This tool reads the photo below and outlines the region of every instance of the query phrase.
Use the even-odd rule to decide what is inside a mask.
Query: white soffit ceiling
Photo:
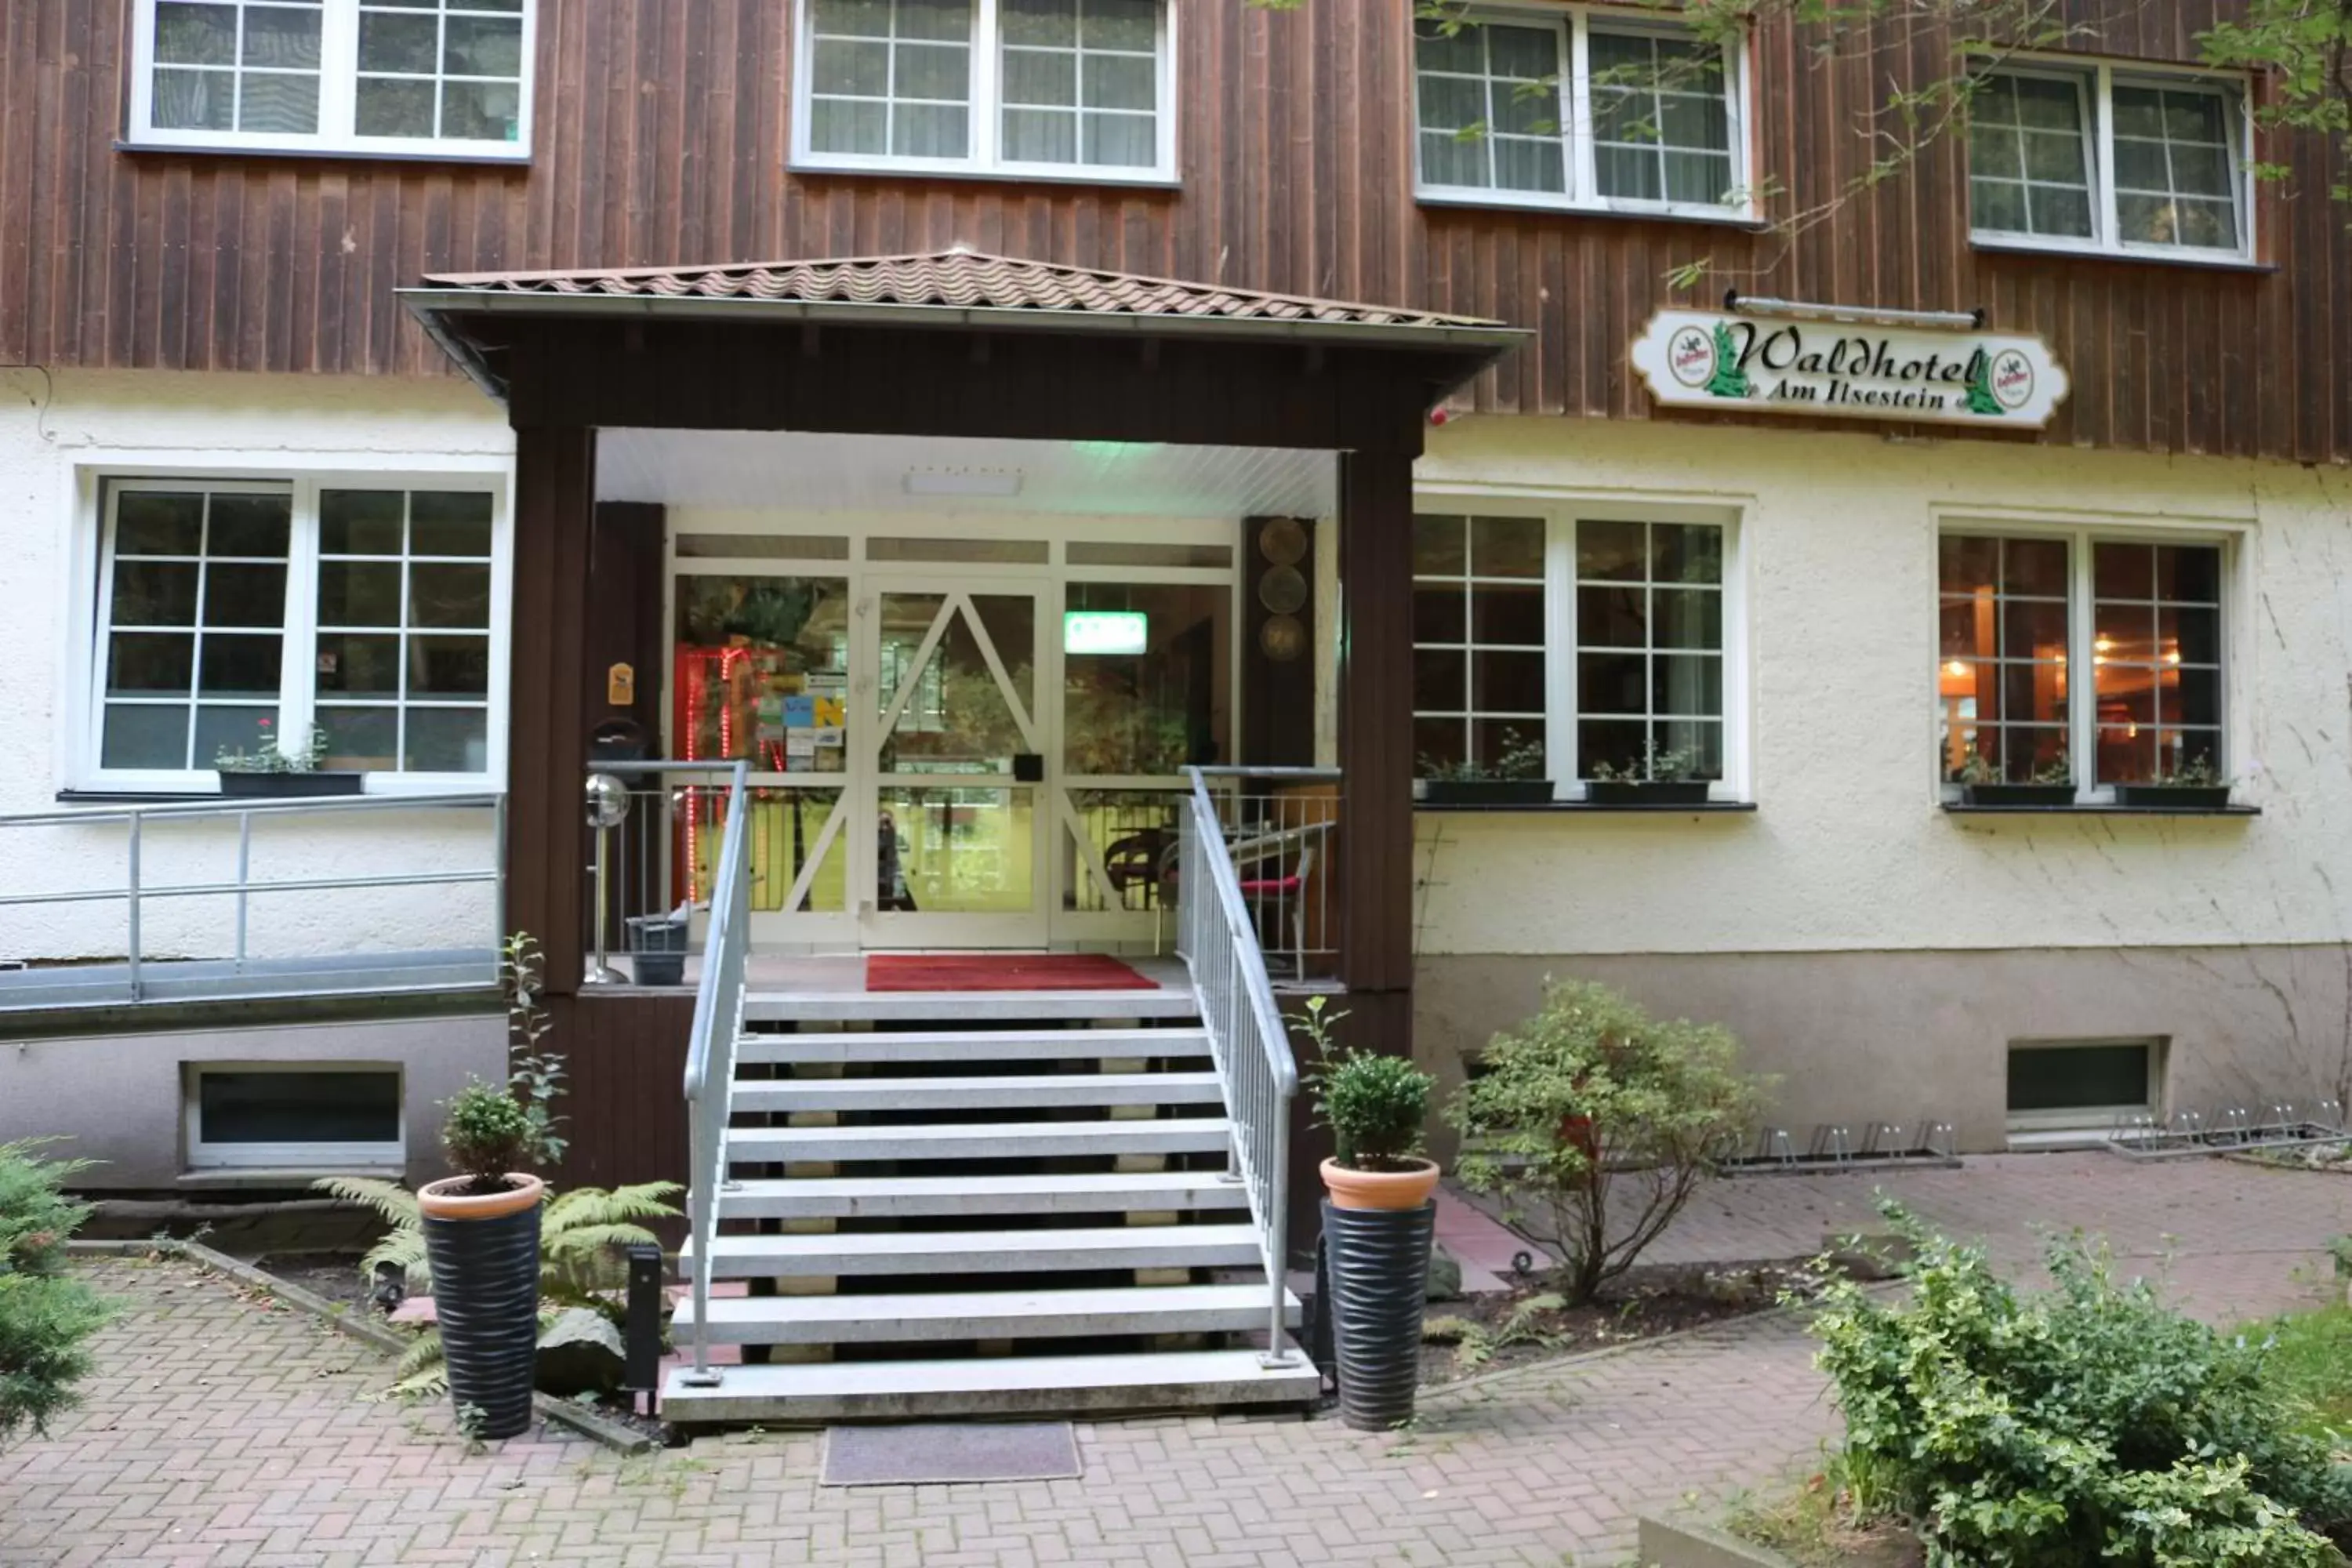
[[[1323,516],[1337,512],[1335,460],[1329,452],[1225,447],[613,428],[598,434],[598,499],[743,510],[993,512],[1202,518],[1267,515]]]

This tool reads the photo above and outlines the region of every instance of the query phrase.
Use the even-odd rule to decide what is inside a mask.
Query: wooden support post
[[[587,427],[525,426],[517,429],[509,735],[508,925],[536,936],[544,953],[547,992],[557,996],[576,993],[583,974],[588,834],[581,807],[587,730],[586,618],[593,518],[595,431]]]

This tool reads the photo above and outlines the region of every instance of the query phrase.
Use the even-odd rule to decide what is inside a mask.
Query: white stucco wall
[[[462,380],[0,370],[0,815],[58,810],[57,792],[75,784],[65,745],[71,705],[87,702],[76,643],[76,595],[87,591],[95,545],[87,512],[94,474],[129,466],[144,472],[285,478],[308,473],[396,474],[437,463],[504,464],[513,449],[503,410]],[[489,889],[461,887],[278,897],[254,902],[251,951],[257,956],[345,952],[384,947],[482,946],[493,929]],[[322,877],[488,867],[494,846],[487,811],[404,812],[307,827],[257,824],[254,874]],[[122,827],[0,828],[0,888],[14,892],[121,885],[125,871]],[[0,960],[118,955],[126,950],[121,904],[0,908]],[[181,827],[153,833],[143,848],[142,874],[147,883],[227,880],[236,864],[234,830]],[[152,956],[227,952],[235,926],[228,899],[151,902],[142,945]]]
[[[1738,511],[1754,816],[1437,815],[1417,818],[1418,948],[1423,954],[1671,953],[2330,942],[2352,932],[2352,474],[2284,465],[1780,430],[1487,416],[1434,428],[1418,470],[1426,510],[1475,510],[1461,492],[1713,506]],[[2259,817],[2223,820],[2114,816],[1969,817],[1939,811],[1932,763],[1938,522],[1960,520],[2243,529],[2226,616],[2228,754]]]

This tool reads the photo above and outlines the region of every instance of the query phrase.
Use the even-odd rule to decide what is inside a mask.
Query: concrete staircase
[[[1302,1352],[1272,1366],[1264,1355],[1274,1300],[1243,1185],[1224,1175],[1231,1131],[1192,992],[1172,988],[1109,992],[751,994],[736,1052],[713,1277],[747,1282],[750,1293],[711,1296],[709,1339],[741,1350],[711,1387],[673,1372],[663,1393],[666,1415],[679,1424],[1124,1412],[1312,1402],[1319,1377]],[[672,1323],[681,1351],[693,1343],[695,1309],[684,1300]]]

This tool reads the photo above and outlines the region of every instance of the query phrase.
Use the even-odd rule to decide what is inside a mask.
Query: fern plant
[[[619,1326],[626,1315],[615,1294],[626,1281],[621,1247],[658,1240],[641,1222],[679,1215],[667,1200],[683,1191],[676,1183],[654,1182],[607,1189],[583,1187],[555,1195],[542,1210],[539,1315],[542,1333],[567,1309],[588,1308]],[[376,1178],[325,1177],[312,1184],[346,1202],[369,1207],[387,1222],[387,1231],[360,1261],[362,1275],[373,1280],[380,1265],[399,1268],[411,1292],[428,1293],[433,1287],[415,1195],[395,1183]],[[438,1331],[427,1330],[409,1347],[395,1368],[394,1392],[406,1395],[438,1393],[446,1386]]]

